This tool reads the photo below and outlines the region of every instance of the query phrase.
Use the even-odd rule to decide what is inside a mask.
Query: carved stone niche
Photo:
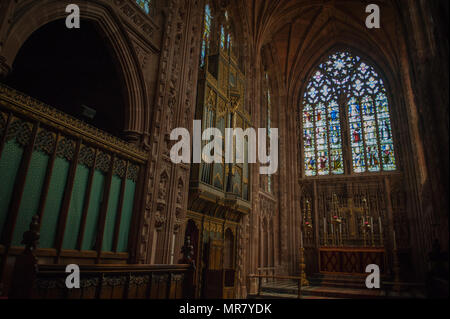
[[[161,174],[160,178],[158,192],[158,202],[165,202],[166,197],[167,193],[168,177],[167,173],[165,171]]]
[[[166,217],[160,212],[162,211],[157,210],[155,214],[155,229],[158,231],[160,231],[164,225],[166,221]]]
[[[166,205],[165,201],[161,200],[158,200],[156,204],[156,211],[160,213],[161,215],[164,210],[165,210],[166,206]]]
[[[176,203],[178,207],[182,206],[183,202],[183,194],[184,184],[182,179],[179,179],[177,187],[176,199]]]
[[[175,215],[174,222],[173,230],[175,234],[179,232],[182,227],[182,226],[184,223],[184,218],[183,214],[184,210],[180,207],[177,207],[175,211]]]
[[[164,146],[165,146],[163,151],[164,155],[169,156],[170,156],[170,151],[174,143],[170,138],[170,133],[165,133],[164,136]],[[173,116],[174,115],[170,116],[173,117]]]

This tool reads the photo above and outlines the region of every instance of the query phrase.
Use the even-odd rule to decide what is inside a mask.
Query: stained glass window
[[[263,124],[265,121],[267,132],[266,131],[267,136],[266,141],[268,149],[269,152],[270,150],[270,140],[272,133],[271,127],[272,121],[271,116],[272,104],[272,100],[271,96],[269,78],[268,73],[264,73],[264,97],[266,100],[266,106],[265,115],[263,111],[263,115],[261,119],[262,119]],[[267,175],[267,183],[265,189],[267,192],[271,193],[272,191],[272,175],[268,174],[270,175]]]
[[[221,26],[220,41],[221,47],[222,49],[226,49],[227,35],[226,35],[224,26]]]
[[[205,66],[207,53],[209,47],[209,43],[211,28],[212,17],[211,12],[210,6],[207,4],[205,7],[204,29],[203,34],[202,42],[201,55],[201,59],[200,66],[203,67]]]
[[[344,174],[343,132],[348,132],[349,148],[353,172],[358,173],[368,172],[391,171],[396,170],[393,140],[387,95],[383,81],[374,68],[360,58],[348,52],[338,52],[332,55],[315,70],[306,88],[302,104],[303,142],[304,152],[304,167],[306,176]],[[346,112],[348,117],[344,116],[341,112]]]
[[[148,15],[150,12],[150,6],[151,0],[136,0],[136,2]]]
[[[229,53],[230,52],[228,52],[231,47],[231,37],[230,33],[228,29],[229,25],[229,18],[228,13],[226,10],[224,14],[225,18],[224,25],[223,23],[220,27],[220,45],[221,49]]]

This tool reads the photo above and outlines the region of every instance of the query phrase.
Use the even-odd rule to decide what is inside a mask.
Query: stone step
[[[385,293],[379,290],[371,290],[366,288],[364,276],[341,274],[314,274],[308,278],[310,285],[302,288],[302,298],[311,299],[340,298],[353,299],[360,298],[364,298],[364,299],[380,297]],[[261,287],[261,294],[268,298],[270,297],[275,298],[282,296],[286,296],[286,298],[297,298],[298,284],[296,281],[279,281],[264,283]]]
[[[277,285],[275,284],[263,286],[261,288],[261,292],[268,293],[275,293],[279,294],[281,293],[288,294],[297,295],[298,288],[295,284],[291,284],[289,285],[281,283],[282,284]]]
[[[327,287],[342,288],[361,289],[366,289],[365,283],[355,282],[347,282],[341,281],[343,282],[332,281],[328,281],[314,282],[310,281],[310,285],[313,286],[320,286]]]
[[[384,292],[380,290],[361,289],[343,288],[320,286],[310,286],[302,289],[302,295],[306,297],[310,296],[311,297],[338,298],[343,299],[368,299],[381,298],[384,296]]]
[[[250,299],[298,299],[298,298],[297,294],[276,293],[262,292],[260,295],[256,296],[249,296]],[[332,297],[315,295],[306,295],[306,294],[301,296],[301,299],[341,299]]]
[[[311,298],[315,297],[328,298],[344,298],[348,299],[365,298],[363,299],[372,298],[382,297],[385,293],[379,290],[374,290],[355,288],[329,287],[331,286],[310,286],[302,288],[302,298]],[[261,295],[268,296],[274,296],[277,298],[283,297],[284,298],[297,298],[297,288],[286,288],[266,287],[261,289]]]
[[[352,288],[356,288],[365,289],[366,287],[365,283],[365,279],[361,279],[335,278],[325,277],[323,278],[311,278],[309,279],[310,285],[315,286],[327,286],[331,287]]]
[[[310,285],[302,288],[302,299],[325,299],[329,298],[336,299],[355,299],[390,298],[422,298],[421,293],[414,291],[404,291],[397,293],[390,291],[387,297],[385,289],[369,289],[365,287],[365,276],[355,276],[344,274],[314,274],[308,277]],[[262,284],[259,298],[288,298],[290,299],[297,298],[298,286],[298,281],[287,280],[281,281],[267,282]]]

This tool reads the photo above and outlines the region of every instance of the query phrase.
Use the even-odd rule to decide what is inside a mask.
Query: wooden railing
[[[38,264],[35,253],[40,237],[38,215],[33,217],[28,231],[24,232],[22,242],[25,246],[23,253],[16,258],[9,290],[8,298],[15,299],[143,299],[169,299],[192,298],[194,291],[193,275],[195,270],[191,258],[190,242],[184,243],[187,249],[183,249],[183,261],[187,264],[169,265],[111,264],[77,265],[79,270],[79,287],[69,287],[66,282],[68,277],[71,273],[66,273],[66,264]]]
[[[256,269],[259,275],[275,276],[277,268],[275,267],[260,267]]]
[[[137,249],[133,246],[137,241],[137,229],[142,208],[141,195],[148,156],[146,152],[132,145],[28,96],[0,83],[0,281],[6,277],[11,269],[6,269],[23,250],[22,235],[27,229],[32,217],[37,214],[40,221],[40,245],[35,254],[47,263],[62,263],[66,260],[82,259],[86,263],[123,263],[132,262],[130,254]]]
[[[255,279],[257,280],[257,290],[256,295],[260,297],[262,285],[262,279],[266,279],[285,280],[289,280],[296,281],[298,289],[297,298],[301,299],[302,278],[299,276],[292,276],[272,275],[265,275],[251,274],[248,276],[250,280]]]
[[[80,288],[67,288],[65,281],[69,274],[65,272],[66,265],[38,265],[33,281],[14,281],[9,298],[54,299],[180,299],[189,294],[189,287],[191,283],[187,274],[192,271],[189,265],[120,265],[96,264],[98,265],[80,265]]]

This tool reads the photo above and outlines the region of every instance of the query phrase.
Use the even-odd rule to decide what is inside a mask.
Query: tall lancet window
[[[267,134],[267,146],[268,148],[270,144],[271,132],[271,117],[272,103],[271,98],[270,87],[269,78],[267,73],[265,73],[265,79],[266,85],[265,83],[266,91],[266,96],[267,102],[266,100],[267,106],[266,120]],[[267,175],[267,192],[271,193],[272,191],[272,175]]]
[[[315,70],[306,88],[302,103],[303,142],[304,168],[306,176],[329,175],[344,174],[344,159],[347,155],[351,160],[351,170],[356,173],[387,171],[396,170],[396,165],[387,93],[382,79],[373,67],[359,57],[348,52],[337,52],[332,55]],[[349,141],[347,146],[348,152],[344,152],[343,144],[345,140]],[[349,136],[343,140],[343,132]]]
[[[205,7],[204,27],[202,39],[201,56],[200,66],[203,67],[205,66],[206,58],[208,51],[209,47],[209,43],[211,30],[211,26],[212,18],[210,6],[207,3]]]

